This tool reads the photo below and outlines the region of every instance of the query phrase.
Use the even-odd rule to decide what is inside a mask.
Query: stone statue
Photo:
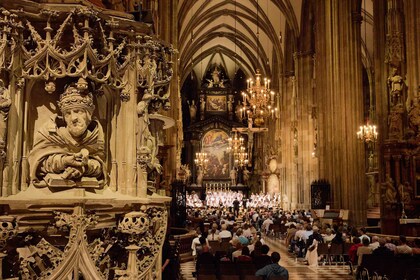
[[[250,176],[250,171],[246,168],[244,168],[243,171],[243,177],[244,185],[248,185],[249,180]]]
[[[206,101],[205,100],[204,95],[201,95],[200,98],[200,120],[204,120],[205,114],[205,105]]]
[[[231,95],[229,95],[227,103],[228,113],[231,114],[229,113],[233,112],[233,96]]]
[[[413,133],[415,137],[420,138],[420,97],[418,96],[413,99],[413,103],[408,113],[408,120],[409,126]]]
[[[404,86],[404,79],[398,73],[398,69],[395,67],[392,68],[392,73],[390,77],[388,77],[387,82],[390,89],[390,99],[391,105],[396,105],[401,103],[402,101],[401,99],[402,93]]]
[[[238,102],[235,108],[235,111],[236,117],[238,121],[242,121],[242,113],[241,109],[242,107],[240,103]]]
[[[213,88],[214,85],[213,80],[209,79],[207,79],[208,83],[208,87],[207,85],[208,88]]]
[[[189,101],[187,101],[187,102],[189,106],[189,110],[191,122],[194,122],[196,119],[197,107],[195,103],[195,100],[192,100],[191,103],[191,105]]]
[[[236,168],[233,168],[230,172],[231,186],[236,186],[237,172]]]
[[[95,108],[92,94],[76,83],[67,87],[65,91],[60,97],[58,104],[59,109],[61,110],[62,116],[53,115],[36,134],[33,148],[29,155],[30,171],[31,181],[37,186],[64,187],[84,186],[85,187],[97,187],[106,184],[106,175],[104,163],[104,135],[103,130],[98,120],[92,118],[92,114]]]
[[[11,104],[10,94],[9,91],[4,85],[3,81],[0,78],[0,158],[5,158],[6,155],[5,150],[6,143],[7,123],[8,115]]]
[[[397,193],[395,187],[394,187],[392,178],[388,175],[387,176],[385,183],[383,183],[384,194],[382,195],[383,197],[383,202],[386,204],[390,204],[395,203],[397,202],[396,197]]]
[[[199,167],[197,171],[197,185],[202,186],[203,181],[204,173],[201,167]]]
[[[277,174],[278,165],[277,160],[275,157],[273,157],[269,160],[268,167],[268,168],[271,174],[269,175],[267,185],[267,193],[273,194],[280,193],[280,181]]]
[[[391,110],[388,117],[388,124],[389,128],[388,135],[390,139],[398,139],[402,137],[403,127],[402,118],[402,114],[397,110]]]
[[[151,170],[155,170],[160,174],[162,167],[157,157],[158,149],[156,139],[152,134],[149,128],[149,124],[150,124],[148,108],[150,103],[152,99],[152,95],[146,89],[142,99],[138,104],[137,107],[138,120],[137,139],[137,147],[138,151],[146,149],[150,156],[150,160],[146,163]]]
[[[216,66],[212,73],[212,78],[213,82],[215,85],[219,85],[220,81],[220,72]]]

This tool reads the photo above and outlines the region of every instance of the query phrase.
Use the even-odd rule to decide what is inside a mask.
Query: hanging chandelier
[[[371,125],[368,121],[367,124],[359,127],[359,131],[357,133],[357,138],[367,143],[372,143],[376,142],[378,135],[376,125]]]
[[[247,165],[249,161],[248,158],[248,154],[244,146],[241,146],[238,152],[234,153],[234,161],[237,166],[242,167]]]
[[[207,153],[203,152],[199,152],[195,154],[195,157],[194,162],[196,166],[204,171],[207,169],[207,165],[209,160],[208,161],[207,155],[208,157]]]
[[[262,81],[261,74],[257,68],[255,82],[252,78],[247,80],[247,90],[242,92],[242,96],[243,100],[242,102],[243,106],[240,110],[242,118],[247,118],[248,120],[252,120],[252,123],[257,126],[263,125],[266,119],[270,118],[274,119],[277,115],[278,109],[275,105],[276,103],[276,94],[270,90],[270,80],[265,77]]]
[[[236,153],[240,151],[240,147],[243,146],[244,142],[244,138],[242,136],[238,136],[237,132],[235,132],[233,136],[228,138],[228,143],[227,152],[231,152]]]

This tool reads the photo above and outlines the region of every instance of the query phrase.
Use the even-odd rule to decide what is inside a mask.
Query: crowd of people
[[[233,207],[234,202],[235,200],[239,201],[239,206],[247,208],[279,208],[286,199],[279,193],[272,194],[268,193],[260,193],[254,194],[252,192],[248,199],[244,195],[242,191],[233,191],[227,188],[213,188],[215,189],[209,188],[206,191],[206,195],[204,200],[200,200],[200,197],[194,191],[186,194],[186,203],[187,207],[197,208],[202,207]]]
[[[273,224],[277,225],[280,230],[284,242],[290,253],[304,259],[307,265],[315,267],[320,263],[331,261],[327,255],[318,255],[317,247],[322,243],[335,244],[348,244],[349,263],[354,265],[351,270],[361,264],[363,254],[411,254],[416,255],[420,254],[420,239],[416,239],[412,246],[407,245],[405,237],[401,236],[399,242],[390,239],[380,238],[374,235],[368,235],[365,228],[357,228],[342,222],[331,225],[313,218],[311,211],[285,211],[281,208],[261,207],[241,207],[236,214],[233,207],[225,206],[221,207],[206,206],[198,208],[188,208],[190,226],[196,228],[197,238],[193,240],[191,248],[197,257],[197,264],[200,265],[200,254],[204,252],[211,254],[218,261],[225,261],[236,262],[249,261],[253,263],[260,274],[262,269],[268,265],[278,264],[277,255],[273,258],[268,257],[269,248],[264,240],[263,236],[273,234]],[[228,253],[223,255],[216,256],[208,242],[217,241],[221,242],[230,239]],[[281,268],[282,273],[286,274],[287,269]],[[261,258],[266,260],[260,263],[261,256],[267,256]]]

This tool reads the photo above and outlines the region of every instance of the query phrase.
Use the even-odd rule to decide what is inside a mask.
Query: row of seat
[[[363,255],[362,262],[358,270],[357,278],[362,280],[375,279],[404,280],[411,280],[420,279],[420,258],[416,256],[406,256],[402,255],[398,256],[389,256],[387,257],[371,255]]]
[[[322,256],[326,257],[326,259],[328,264],[332,264],[333,263],[338,264],[342,264],[344,265],[348,260],[348,256],[349,250],[353,243],[344,243],[340,244],[334,243],[319,243],[317,248],[318,256],[324,255]]]

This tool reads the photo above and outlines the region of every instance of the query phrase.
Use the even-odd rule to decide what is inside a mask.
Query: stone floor
[[[270,238],[265,238],[266,243],[270,246],[270,250],[280,252],[281,256],[280,264],[289,270],[289,280],[304,280],[308,279],[321,280],[348,280],[355,279],[349,275],[349,267],[340,265],[321,265],[315,268],[309,267],[305,264],[303,259],[297,259],[292,255],[288,253],[284,244],[283,241],[277,240]],[[184,280],[194,280],[197,279],[191,275],[195,268],[194,262],[189,262],[181,264],[181,274]]]

